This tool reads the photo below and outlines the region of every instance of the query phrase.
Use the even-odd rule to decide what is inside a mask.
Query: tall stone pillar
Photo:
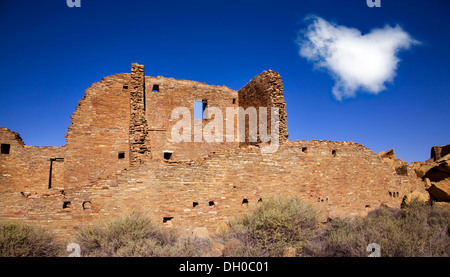
[[[150,147],[147,142],[148,128],[147,122],[145,116],[145,75],[144,66],[133,62],[131,69],[131,79],[130,102],[130,121],[129,134],[130,156],[130,165],[138,165],[143,163],[150,154]]]

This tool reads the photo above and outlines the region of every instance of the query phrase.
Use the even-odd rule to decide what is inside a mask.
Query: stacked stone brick
[[[404,195],[416,190],[425,191],[422,182],[409,171],[405,174],[399,174],[372,151],[357,143],[321,141],[292,141],[288,140],[286,105],[283,94],[283,85],[279,74],[269,70],[258,75],[238,92],[223,86],[213,86],[197,82],[160,77],[145,76],[144,65],[132,64],[131,74],[118,74],[104,78],[87,89],[85,95],[76,108],[67,135],[67,144],[62,147],[34,147],[25,145],[18,134],[5,128],[0,128],[0,143],[10,146],[0,156],[0,219],[17,220],[49,226],[62,237],[72,236],[79,227],[106,218],[134,211],[139,211],[154,217],[156,221],[170,223],[188,230],[203,226],[212,231],[219,225],[246,211],[248,206],[276,195],[301,198],[317,207],[324,218],[342,215],[363,215],[380,205],[399,206]],[[173,142],[170,131],[176,122],[171,116],[175,107],[186,107],[193,117],[195,101],[202,101],[210,107],[226,108],[275,107],[279,109],[279,136],[281,145],[275,153],[261,153],[261,143],[215,142],[193,142],[193,133],[191,142]],[[203,119],[200,125],[205,126],[213,119]],[[191,118],[192,129],[196,119]],[[226,122],[222,133],[226,133]]]
[[[283,86],[280,74],[270,70],[264,72],[252,79],[249,83],[239,90],[239,100],[240,106],[246,109],[249,107],[255,107],[257,110],[261,107],[267,107],[268,111],[267,119],[269,123],[271,120],[271,115],[270,108],[275,107],[279,109],[279,139],[280,143],[284,143],[288,138],[286,105],[283,93]],[[268,128],[267,133],[271,133],[270,126],[268,123],[267,128]],[[249,141],[247,133],[246,142]],[[258,123],[259,121],[259,113],[258,115]]]

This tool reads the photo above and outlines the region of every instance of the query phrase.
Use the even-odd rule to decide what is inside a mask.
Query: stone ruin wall
[[[281,79],[278,73],[266,71],[254,78],[238,92],[223,86],[212,86],[197,82],[145,76],[143,66],[132,64],[132,74],[118,74],[104,78],[87,89],[74,114],[67,135],[67,144],[63,147],[33,147],[24,145],[19,135],[4,128],[0,129],[1,143],[11,143],[10,155],[1,154],[1,169],[0,219],[14,219],[50,227],[62,237],[72,236],[81,225],[92,224],[96,220],[136,210],[155,217],[156,221],[169,223],[190,230],[196,227],[206,227],[213,232],[218,225],[246,211],[248,205],[275,195],[301,198],[311,203],[326,216],[365,214],[380,205],[399,206],[404,195],[414,190],[424,191],[423,186],[409,169],[405,174],[399,174],[374,153],[362,145],[351,142],[305,141],[288,141],[285,105]],[[275,106],[280,107],[280,139],[283,143],[276,153],[262,154],[257,144],[239,148],[239,144],[222,142],[208,144],[192,142],[176,143],[171,141],[171,129],[175,122],[170,118],[174,107],[187,107],[193,117],[195,99],[207,100],[207,105],[218,107],[224,111],[226,107]],[[50,162],[52,158],[52,187],[48,190]],[[164,159],[164,151],[174,151],[169,161]],[[203,126],[210,121],[202,120]]]
[[[148,128],[148,123],[145,114],[146,109],[145,94],[145,74],[144,65],[132,64],[131,73],[131,87],[129,96],[130,100],[130,116],[129,129],[130,165],[139,165],[144,163],[151,154],[151,149],[149,145]]]
[[[196,99],[207,101],[207,107],[217,107],[223,111],[223,117],[225,121],[225,111],[227,107],[238,107],[238,97],[237,92],[224,86],[214,86],[192,81],[182,80],[176,80],[171,78],[155,77],[146,77],[146,116],[149,126],[148,130],[149,134],[153,160],[164,160],[164,151],[173,151],[170,161],[183,161],[194,160],[200,157],[208,155],[209,152],[221,149],[234,149],[238,147],[238,144],[234,142],[226,142],[225,138],[220,142],[203,143],[194,141],[194,122],[201,119],[194,119],[194,104]],[[191,118],[191,142],[173,142],[171,132],[172,128],[180,119],[171,119],[172,111],[178,107],[188,107]],[[203,127],[215,118],[210,119],[205,119],[201,121]],[[223,134],[226,134],[226,125],[223,123]],[[153,86],[157,86],[158,91],[153,91]]]
[[[229,149],[239,147],[236,143],[219,142],[207,144],[199,142],[189,142],[175,143],[171,142],[171,128],[177,122],[171,119],[172,110],[177,107],[188,107],[192,116],[194,115],[194,99],[207,99],[210,106],[215,106],[224,110],[228,106],[238,104],[232,99],[237,99],[237,92],[223,86],[212,86],[196,82],[159,77],[149,77],[144,75],[144,66],[137,64],[132,64],[132,74],[118,74],[104,78],[87,89],[84,98],[80,101],[75,112],[71,118],[72,122],[67,134],[66,155],[64,163],[66,189],[73,186],[83,186],[104,179],[113,178],[118,173],[132,165],[139,165],[150,159],[163,160],[164,150],[173,151],[171,160],[188,160],[207,155],[211,151],[217,149]],[[158,85],[158,92],[153,92],[154,85]],[[209,120],[204,120],[203,125],[207,124]]]
[[[129,167],[130,163],[129,129],[130,115],[130,99],[129,87],[131,82],[129,74],[118,74],[104,78],[87,89],[84,98],[79,103],[71,119],[72,123],[69,127],[66,138],[66,155],[64,163],[65,172],[64,177],[66,189],[75,186],[82,186],[94,181],[106,178],[117,171]],[[118,159],[119,153],[124,153],[125,158]]]
[[[280,143],[284,143],[288,138],[286,105],[283,93],[283,86],[281,77],[278,73],[271,70],[268,70],[255,77],[238,92],[239,96],[239,105],[245,109],[251,107],[255,107],[258,115],[257,119],[260,123],[259,112],[259,107],[267,107],[267,121],[271,122],[271,108],[275,107],[279,109],[279,134],[278,134]],[[241,145],[247,145],[249,141],[248,127],[246,126],[245,142],[241,143]],[[271,126],[268,122],[267,127],[267,133],[271,134]],[[259,135],[257,141],[260,142]]]
[[[35,194],[48,191],[49,187],[50,167],[52,167],[51,174],[51,186],[54,188],[63,188],[64,180],[64,166],[62,161],[53,159],[65,156],[65,148],[61,147],[43,147],[29,146],[24,144],[22,139],[18,133],[13,132],[6,128],[0,128],[0,132],[1,144],[9,145],[9,154],[0,154],[0,192],[7,191],[14,191],[18,193],[31,193]]]
[[[364,146],[351,142],[307,141],[288,141],[274,154],[261,154],[259,147],[251,146],[243,149],[221,150],[197,161],[166,164],[156,161],[124,171],[113,180],[103,180],[89,186],[69,189],[61,193],[56,191],[37,197],[25,197],[16,192],[11,192],[1,195],[0,203],[6,204],[0,216],[19,219],[26,222],[37,222],[51,227],[64,237],[73,235],[79,227],[112,216],[116,216],[133,211],[138,211],[151,216],[158,222],[172,225],[188,231],[198,227],[204,227],[213,232],[222,224],[245,212],[248,206],[273,196],[297,197],[310,203],[320,211],[322,219],[345,215],[365,215],[371,210],[383,205],[397,207],[401,204],[403,196],[413,191],[423,189],[423,185],[418,179],[405,175],[399,175],[377,155]]]

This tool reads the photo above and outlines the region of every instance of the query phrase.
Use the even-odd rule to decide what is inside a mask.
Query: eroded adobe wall
[[[172,78],[156,77],[147,77],[145,82],[146,86],[146,116],[148,124],[148,130],[152,152],[152,158],[156,160],[164,160],[164,151],[173,151],[170,159],[174,161],[185,160],[192,160],[206,155],[211,151],[222,149],[231,149],[239,147],[236,142],[227,142],[225,138],[226,130],[226,107],[238,107],[238,97],[237,92],[224,86],[215,86],[193,81],[181,80],[177,80]],[[205,143],[203,138],[197,143],[194,138],[194,122],[197,121],[204,127],[215,119],[214,118],[201,120],[194,118],[194,108],[196,99],[205,101],[207,107],[218,107],[222,113],[223,118],[222,125],[222,141],[217,142]],[[172,136],[172,129],[183,117],[172,118],[173,109],[185,106],[189,111],[191,126],[191,133],[190,142],[174,142]]]
[[[279,112],[279,139],[280,143],[285,142],[288,138],[286,104],[283,93],[283,83],[280,74],[271,70],[263,72],[255,77],[238,92],[239,98],[239,105],[245,109],[249,107],[255,107],[258,113],[259,107],[267,107],[267,119],[269,123],[271,119],[271,108],[274,107],[278,108]],[[271,134],[270,123],[267,126],[267,133]],[[246,127],[246,137],[245,141],[248,142],[248,127]],[[260,122],[259,117],[259,113],[258,116],[258,122]],[[246,126],[248,123],[246,118],[246,120]]]
[[[72,123],[68,129],[67,135],[65,169],[65,187],[70,187],[74,185],[86,185],[93,181],[105,178],[116,172],[128,167],[130,163],[129,131],[130,127],[130,99],[131,81],[130,74],[117,74],[102,79],[87,89],[83,98],[79,103],[71,119]]]
[[[4,128],[0,128],[0,143],[5,146],[8,145],[9,153],[4,153],[0,154],[0,191],[14,191],[29,195],[44,192],[48,190],[50,183],[52,188],[61,188],[63,185],[63,178],[64,174],[63,170],[65,154],[65,147],[44,147],[28,146],[24,144],[19,134],[8,129]],[[52,167],[51,174],[50,180],[50,167]]]

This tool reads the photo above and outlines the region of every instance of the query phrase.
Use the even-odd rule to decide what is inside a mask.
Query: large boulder
[[[412,163],[412,167],[418,177],[425,181],[425,188],[429,193],[433,200],[437,201],[450,202],[450,144],[445,146],[434,146],[431,150],[431,158],[425,162],[416,162]]]
[[[435,161],[439,160],[443,157],[449,154],[450,154],[450,143],[449,145],[441,146],[433,146],[431,150],[431,154],[430,157]]]
[[[378,154],[378,156],[379,156],[383,159],[388,159],[395,160],[396,158],[394,149],[391,149],[386,152],[383,151]]]
[[[447,156],[442,157],[438,160],[430,164],[432,167],[427,171],[423,177],[424,178],[428,178],[432,181],[436,182],[447,179],[450,179],[450,154],[445,155]]]
[[[402,205],[406,205],[408,206],[414,201],[425,202],[425,203],[430,201],[430,195],[425,193],[422,193],[418,191],[414,191],[410,193],[405,195],[403,198]]]
[[[415,172],[418,178],[420,178],[425,179],[426,177],[425,176],[429,170],[430,170],[437,165],[433,162],[413,162],[412,165],[413,169]]]
[[[412,163],[412,167],[418,177],[424,179],[429,178],[433,182],[438,182],[442,180],[449,179],[450,177],[450,153],[443,156],[441,154],[445,153],[446,149],[444,149],[434,152],[432,151],[432,156],[435,152],[435,157],[440,157],[436,160],[433,158],[424,162],[416,162]],[[437,147],[433,147],[434,150]]]
[[[407,175],[408,173],[408,167],[407,162],[403,161],[402,159],[396,158],[394,149],[391,149],[386,152],[383,151],[377,154],[379,157],[393,169],[395,170],[397,174],[402,175]]]
[[[436,201],[449,202],[450,202],[450,180],[443,180],[443,181],[432,183],[432,184],[428,189],[428,191]]]

